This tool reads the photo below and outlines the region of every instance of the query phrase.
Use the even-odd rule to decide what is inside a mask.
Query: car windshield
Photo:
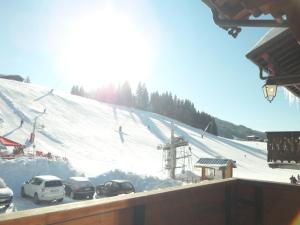
[[[80,182],[76,182],[76,186],[81,187],[79,188],[88,187],[94,186],[90,183],[92,182],[86,181],[78,181]]]
[[[0,180],[0,188],[6,188],[6,186],[5,182],[1,179]]]
[[[124,189],[132,189],[133,188],[132,184],[128,182],[123,182],[125,183],[121,183],[121,188]]]
[[[63,185],[62,182],[63,181],[58,180],[54,180],[52,181],[46,181],[45,183],[45,187],[58,187]]]

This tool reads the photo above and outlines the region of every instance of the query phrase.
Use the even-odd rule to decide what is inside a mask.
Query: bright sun
[[[117,84],[127,80],[132,83],[140,82],[149,73],[153,59],[153,46],[151,46],[151,40],[145,36],[142,32],[139,32],[134,23],[126,16],[112,10],[107,9],[93,14],[84,16],[79,19],[71,30],[68,38],[64,44],[62,51],[59,57],[60,70],[68,80],[76,84],[82,85],[89,88],[98,87],[104,84],[109,83]]]

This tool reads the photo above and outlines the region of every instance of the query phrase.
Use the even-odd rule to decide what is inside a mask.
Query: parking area
[[[13,202],[8,208],[2,207],[0,207],[0,214],[11,213],[11,212],[27,210],[37,208],[52,206],[70,203],[81,201],[91,201],[92,199],[91,200],[85,199],[75,199],[75,200],[68,197],[65,197],[63,201],[64,202],[57,203],[59,202],[42,202],[39,204],[35,204],[33,201],[33,199],[28,197],[24,198],[20,196],[15,196],[13,200]],[[94,195],[94,199],[98,199],[100,197],[95,197]]]

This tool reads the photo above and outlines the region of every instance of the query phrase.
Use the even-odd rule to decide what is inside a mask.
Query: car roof
[[[71,177],[68,179],[72,180],[77,181],[89,181],[89,179],[85,177]]]
[[[33,178],[38,178],[43,180],[46,181],[57,180],[61,180],[61,179],[55,176],[49,175],[42,175],[40,176],[36,176]]]
[[[130,181],[126,180],[111,180],[112,182],[121,183],[129,182],[130,184]]]

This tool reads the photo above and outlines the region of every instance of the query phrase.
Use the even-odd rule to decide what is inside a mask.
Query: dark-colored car
[[[70,177],[69,179],[64,182],[65,188],[65,192],[69,197],[73,199],[78,198],[86,198],[93,199],[95,192],[95,188],[94,186],[87,178],[83,177]]]
[[[97,195],[104,196],[116,196],[121,194],[125,194],[134,193],[135,191],[133,184],[126,180],[112,180],[106,182],[102,185],[98,185],[96,188]]]
[[[4,180],[0,178],[0,206],[2,206],[9,207],[12,201],[13,197],[13,191],[8,187],[7,186],[4,181]]]

